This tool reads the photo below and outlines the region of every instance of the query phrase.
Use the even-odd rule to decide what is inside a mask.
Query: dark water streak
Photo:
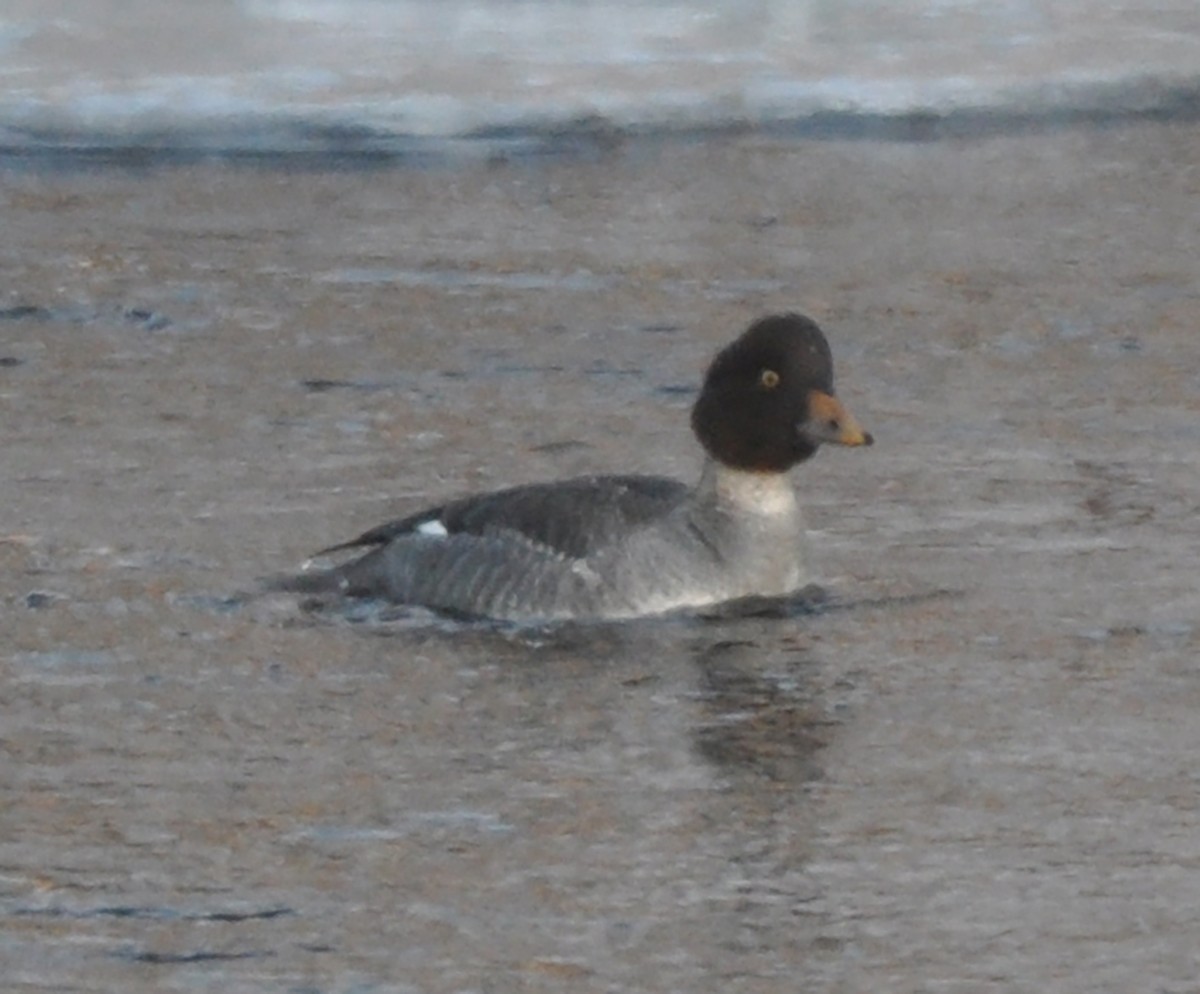
[[[145,130],[105,131],[9,124],[0,129],[0,169],[19,171],[118,169],[137,170],[212,162],[271,170],[300,171],[402,169],[437,169],[468,166],[480,162],[597,161],[615,150],[652,149],[675,143],[692,144],[751,135],[798,141],[860,141],[914,143],[972,140],[1083,129],[1108,129],[1144,123],[1188,123],[1200,120],[1200,80],[1166,81],[1149,78],[1099,85],[1067,96],[1031,94],[993,105],[909,110],[893,114],[827,110],[790,117],[717,120],[708,123],[625,125],[594,115],[563,122],[486,126],[459,136],[424,137],[367,125],[331,125],[278,115],[256,121]]]

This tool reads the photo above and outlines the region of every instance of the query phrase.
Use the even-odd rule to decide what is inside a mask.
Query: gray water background
[[[556,151],[580,141],[633,132],[688,134],[768,125],[790,134],[921,138],[1087,120],[1096,123],[1139,117],[1195,118],[1200,102],[1200,8],[1193,4],[1091,0],[893,0],[765,0],[693,4],[640,0],[233,0],[217,3],[164,0],[83,3],[7,0],[0,4],[0,149],[11,158],[96,155],[158,157],[310,155],[351,161],[455,154]]]

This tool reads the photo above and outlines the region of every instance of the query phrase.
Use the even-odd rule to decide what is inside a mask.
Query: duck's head
[[[692,429],[707,452],[716,460],[732,468],[761,472],[783,472],[812,456],[823,442],[858,447],[874,441],[834,395],[832,358],[827,339],[813,320],[792,312],[759,319],[713,358],[692,413]]]

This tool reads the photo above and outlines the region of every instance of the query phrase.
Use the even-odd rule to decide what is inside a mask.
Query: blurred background
[[[635,0],[94,0],[6,0],[0,4],[0,146],[11,155],[101,148],[233,154],[315,151],[341,155],[398,153],[456,137],[538,147],[593,130],[701,130],[768,124],[795,132],[904,137],[1007,129],[1038,121],[1195,116],[1200,102],[1200,5],[1159,0],[716,0],[706,3]]]

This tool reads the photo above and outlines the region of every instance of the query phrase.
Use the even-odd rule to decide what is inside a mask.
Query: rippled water
[[[202,166],[139,172],[3,174],[0,507],[0,973],[5,991],[681,991],[1191,991],[1199,974],[1197,795],[1197,443],[1199,142],[1192,127],[1143,126],[959,144],[782,143],[756,138],[610,152],[602,161],[317,174]],[[790,306],[811,311],[830,332],[843,396],[878,440],[870,451],[824,453],[797,472],[815,564],[836,604],[812,615],[526,630],[308,613],[286,598],[246,599],[253,581],[388,516],[464,491],[598,470],[696,473],[686,422],[690,391],[710,354],[756,314]]]

